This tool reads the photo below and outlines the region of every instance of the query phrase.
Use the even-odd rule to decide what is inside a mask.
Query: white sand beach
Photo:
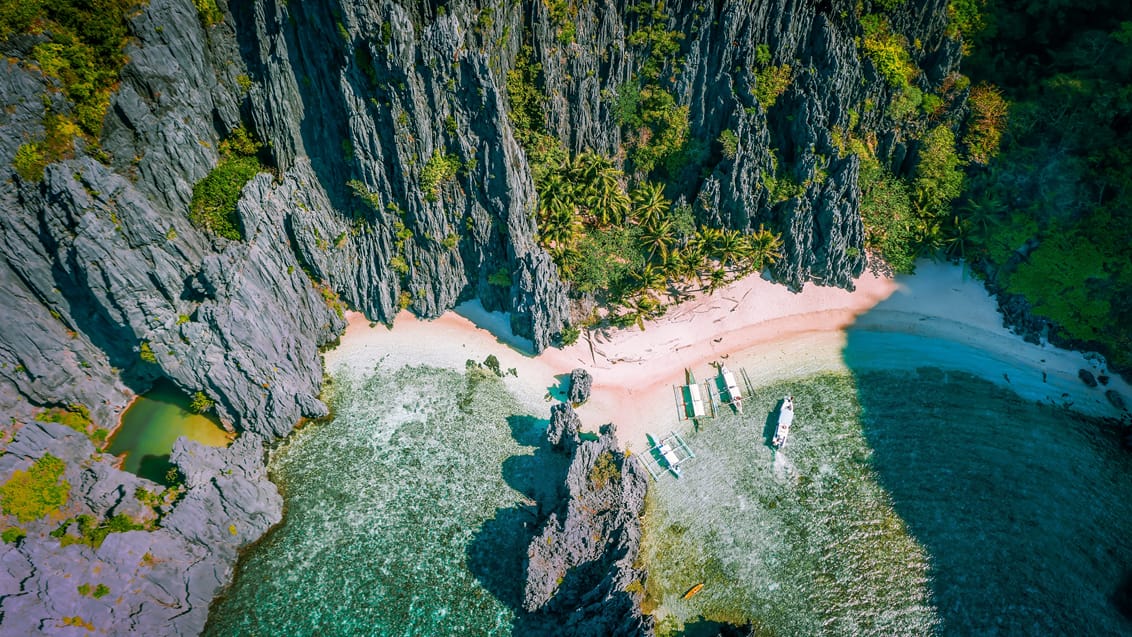
[[[864,274],[853,291],[809,285],[799,294],[754,275],[669,309],[667,315],[640,328],[610,329],[584,336],[575,345],[532,356],[528,344],[511,334],[506,315],[486,312],[477,302],[467,303],[435,320],[425,321],[403,311],[391,329],[379,324],[373,328],[362,314],[352,313],[340,346],[325,355],[328,369],[364,370],[379,365],[390,369],[417,364],[463,370],[468,359],[480,362],[493,353],[504,370],[514,368],[518,376],[507,376],[507,384],[535,414],[546,414],[553,391],[572,368],[586,368],[594,377],[592,399],[577,409],[587,430],[614,421],[622,443],[639,450],[646,445],[646,432],[654,435],[687,426],[680,421],[671,386],[682,383],[687,367],[703,381],[715,373],[711,363],[724,360],[731,369],[745,368],[756,388],[776,381],[826,371],[848,371],[847,355],[853,354],[852,371],[930,366],[966,371],[1007,387],[1031,400],[1066,406],[1089,415],[1120,417],[1103,394],[1108,388],[1132,399],[1130,386],[1114,374],[1107,387],[1089,388],[1077,376],[1079,369],[1107,372],[1083,354],[1027,342],[1003,327],[992,297],[959,266],[923,261],[914,275],[887,278]],[[910,351],[897,342],[857,355],[852,341],[886,332],[918,337]]]

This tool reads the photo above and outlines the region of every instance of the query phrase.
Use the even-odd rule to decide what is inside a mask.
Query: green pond
[[[212,446],[226,446],[233,438],[232,434],[224,430],[214,418],[191,411],[188,397],[172,384],[163,382],[135,400],[122,416],[121,425],[110,440],[108,452],[114,455],[125,454],[123,465],[125,470],[159,483],[165,483],[167,471],[173,467],[169,460],[175,441],[182,436]]]

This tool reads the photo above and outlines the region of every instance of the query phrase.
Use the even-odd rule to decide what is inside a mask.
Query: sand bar
[[[552,395],[572,368],[585,367],[594,377],[593,398],[577,410],[588,430],[615,421],[621,440],[638,451],[646,445],[646,437],[689,426],[679,420],[671,386],[681,383],[688,367],[703,381],[714,373],[711,363],[723,360],[733,369],[745,368],[756,388],[781,380],[826,371],[934,367],[961,369],[1012,389],[1028,399],[1071,407],[1088,415],[1120,417],[1104,396],[1104,389],[1113,389],[1129,400],[1132,389],[1115,375],[1104,388],[1088,388],[1077,376],[1079,368],[1104,373],[1102,366],[1080,353],[1028,343],[1002,326],[993,298],[959,266],[924,262],[914,275],[889,278],[866,274],[857,280],[855,291],[809,285],[799,294],[754,275],[671,308],[665,316],[640,328],[610,329],[584,336],[576,345],[531,356],[529,344],[511,334],[506,315],[486,312],[477,302],[466,303],[436,319],[425,321],[403,311],[392,330],[380,324],[373,328],[362,314],[352,313],[340,346],[325,355],[331,373],[345,366],[362,372],[377,365],[387,369],[420,364],[463,371],[467,360],[481,361],[493,353],[504,370],[514,368],[518,376],[507,376],[507,384],[535,414],[547,414]],[[885,333],[903,335],[897,339],[877,338]]]

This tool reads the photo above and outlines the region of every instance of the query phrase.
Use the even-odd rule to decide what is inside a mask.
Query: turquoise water
[[[241,559],[233,586],[212,607],[207,635],[509,635],[527,535],[523,535],[523,501],[545,496],[538,447],[546,422],[526,416],[498,379],[423,368],[407,368],[395,373],[379,372],[367,378],[336,374],[330,400],[335,416],[331,422],[302,428],[271,454],[269,469],[287,502],[284,521]]]
[[[125,454],[123,469],[159,483],[165,483],[167,471],[173,467],[169,460],[174,443],[181,435],[211,446],[224,446],[231,442],[233,435],[225,431],[213,417],[192,412],[189,406],[190,398],[170,383],[160,383],[150,391],[136,398],[123,415],[120,426],[109,442],[108,452],[114,455]]]

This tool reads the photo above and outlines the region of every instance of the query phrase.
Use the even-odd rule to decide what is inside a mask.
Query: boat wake
[[[791,479],[797,476],[798,472],[793,462],[780,450],[773,451],[773,471],[776,478],[783,481]]]

